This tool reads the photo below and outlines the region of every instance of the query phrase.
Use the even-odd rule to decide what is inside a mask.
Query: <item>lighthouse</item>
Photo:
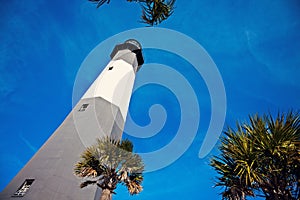
[[[97,187],[88,187],[83,189],[79,189],[80,181],[73,173],[74,165],[86,147],[94,144],[97,138],[109,137],[117,140],[121,139],[127,114],[129,104],[136,74],[144,62],[142,52],[142,48],[139,42],[133,39],[129,39],[123,43],[115,46],[110,55],[111,59],[107,65],[92,84],[62,123],[46,142],[0,194],[0,200],[13,200],[17,199],[24,200],[88,200],[99,199],[101,192]]]

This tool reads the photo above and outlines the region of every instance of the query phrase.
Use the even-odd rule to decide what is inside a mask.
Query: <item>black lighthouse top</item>
[[[133,39],[128,39],[130,40],[126,40],[123,44],[120,44],[116,45],[112,52],[110,56],[111,58],[111,59],[116,55],[118,51],[127,49],[136,54],[138,65],[139,66],[141,66],[144,62],[143,56],[142,53],[142,49],[141,45],[137,40]]]

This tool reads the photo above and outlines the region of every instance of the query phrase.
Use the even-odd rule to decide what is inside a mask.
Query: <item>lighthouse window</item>
[[[34,181],[34,179],[26,179],[16,192],[11,196],[14,197],[23,197],[28,191]]]
[[[89,104],[83,104],[78,111],[82,112],[85,111]]]
[[[108,68],[108,70],[112,70],[113,68],[113,66],[112,66]]]

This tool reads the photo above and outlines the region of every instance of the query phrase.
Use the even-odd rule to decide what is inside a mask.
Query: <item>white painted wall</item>
[[[81,99],[97,97],[101,97],[119,107],[122,115],[125,120],[126,118],[127,112],[134,82],[135,78],[135,74],[133,66],[123,60],[118,60],[114,61],[111,61],[105,68],[90,87]],[[113,69],[109,70],[110,67],[113,67]]]

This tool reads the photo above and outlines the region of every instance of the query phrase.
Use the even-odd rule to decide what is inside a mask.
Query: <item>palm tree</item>
[[[265,115],[261,117],[257,115],[250,117],[250,123],[237,124],[237,131],[230,128],[224,133],[225,135],[221,140],[221,144],[219,148],[222,155],[213,157],[211,161],[211,166],[216,170],[219,175],[216,186],[224,187],[223,198],[233,200],[244,199],[248,196],[261,196],[268,200],[275,200],[279,199],[290,200],[295,200],[300,198],[300,153],[299,149],[300,133],[300,115],[297,113],[290,112],[285,115],[280,113],[275,119],[269,115]]]
[[[137,194],[141,192],[143,188],[142,188],[141,184],[143,180],[143,175],[144,165],[140,156],[136,154],[132,153],[133,145],[129,140],[125,140],[121,142],[107,138],[102,140],[98,139],[96,144],[88,148],[82,153],[80,161],[76,163],[74,170],[75,175],[81,178],[85,178],[85,180],[81,183],[80,188],[83,188],[89,185],[96,185],[102,189],[102,192],[100,200],[112,200],[112,194],[115,194],[114,190],[116,189],[118,184],[120,183],[125,185],[131,195]]]
[[[222,193],[224,199],[237,200],[246,198],[246,196],[254,196],[253,191],[249,187],[253,181],[253,179],[251,175],[247,174],[249,168],[253,166],[252,160],[255,160],[255,156],[252,150],[252,144],[248,138],[247,138],[246,134],[242,132],[242,129],[239,125],[238,131],[234,132],[230,129],[224,133],[227,137],[223,137],[221,140],[222,144],[220,147],[222,153],[218,158],[217,156],[212,159],[211,164],[222,177],[218,177],[218,181],[216,186],[221,186],[225,187],[225,191]],[[251,170],[252,174],[254,170]]]
[[[175,0],[126,0],[129,2],[136,2],[140,4],[142,9],[142,14],[141,19],[142,17],[142,22],[147,24],[151,26],[160,24],[163,21],[169,18],[172,14],[174,10],[174,8]],[[111,0],[88,0],[95,3],[97,3],[97,9],[105,3],[109,4]]]

